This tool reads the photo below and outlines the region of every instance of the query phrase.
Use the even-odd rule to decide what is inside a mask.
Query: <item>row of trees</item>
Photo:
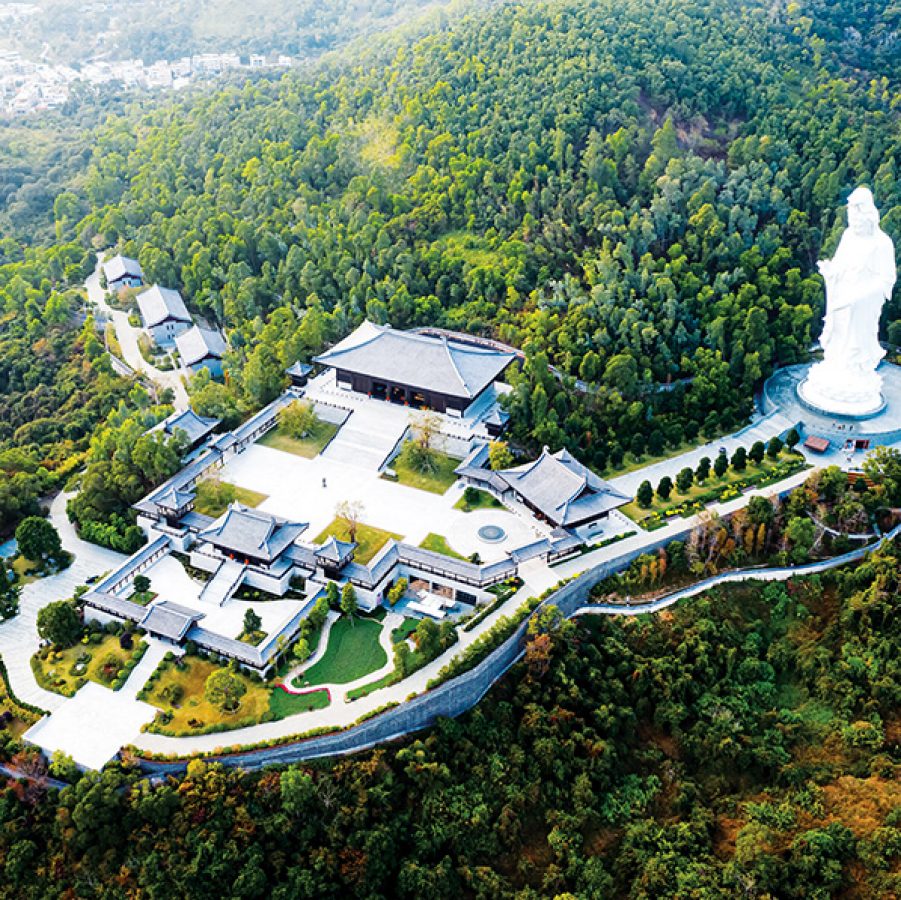
[[[739,475],[746,472],[748,460],[759,466],[767,456],[770,460],[777,460],[785,445],[793,449],[801,439],[795,428],[788,432],[785,443],[776,435],[765,444],[761,441],[756,441],[749,450],[741,446],[737,447],[730,458],[726,452],[721,452],[712,460],[706,456],[702,457],[695,468],[685,467],[677,473],[675,483],[669,475],[663,475],[655,489],[647,479],[639,485],[636,494],[636,500],[641,507],[647,508],[651,506],[655,495],[664,502],[669,500],[674,487],[682,494],[687,494],[694,484],[702,485],[708,481],[712,473],[718,479],[722,479],[730,467]]]

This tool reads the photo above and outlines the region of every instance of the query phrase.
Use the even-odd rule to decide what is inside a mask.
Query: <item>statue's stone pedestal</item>
[[[875,416],[885,408],[886,403],[882,393],[882,377],[875,371],[862,378],[858,373],[846,372],[829,367],[823,362],[818,362],[811,367],[807,376],[798,388],[800,398],[809,406],[825,415],[834,415],[859,419]]]
[[[856,448],[901,442],[901,366],[883,362],[877,370],[882,394],[877,393],[876,407],[859,412],[841,413],[820,408],[824,405],[835,405],[835,398],[819,398],[817,379],[813,378],[817,363],[792,366],[777,370],[764,385],[760,404],[765,414],[780,413],[793,423],[805,437],[813,435],[829,439],[832,449],[839,450],[848,445]]]

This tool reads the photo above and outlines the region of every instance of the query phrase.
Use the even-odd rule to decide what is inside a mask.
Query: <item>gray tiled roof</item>
[[[198,535],[198,539],[212,544],[225,552],[232,552],[271,562],[287,549],[306,528],[306,524],[287,522],[268,514],[249,509],[235,502],[220,518]]]
[[[338,540],[333,536],[329,536],[323,544],[316,548],[315,553],[316,557],[329,563],[338,564],[345,560],[353,551],[357,545],[353,542],[349,542]]]
[[[157,506],[170,510],[179,510],[183,508],[195,498],[194,491],[180,490],[174,487],[170,488],[156,497],[154,501]]]
[[[102,591],[90,591],[83,596],[83,601],[85,605],[137,623],[144,617],[146,611],[144,607],[130,601]]]
[[[285,553],[284,558],[290,559],[296,565],[303,567],[311,572],[316,569],[318,562],[314,548],[296,543],[291,545]]]
[[[194,531],[200,531],[210,526],[215,520],[211,517],[193,510],[181,517],[180,521],[183,526]]]
[[[281,409],[298,399],[298,395],[289,390],[255,414],[236,428],[233,433],[237,442],[242,442],[255,433],[260,428],[275,422],[278,414]]]
[[[489,444],[484,441],[474,441],[469,451],[458,467],[455,472],[459,473],[460,469],[468,467],[482,467],[487,465],[489,460],[490,452]]]
[[[153,557],[168,549],[171,543],[168,537],[161,535],[141,548],[117,568],[95,585],[91,592],[101,594],[110,590],[137,570]]]
[[[203,617],[203,613],[179,605],[167,600],[163,600],[156,603],[148,609],[140,624],[148,633],[175,641],[180,641],[185,635],[190,627]]]
[[[579,462],[564,448],[553,455],[545,448],[538,459],[525,465],[495,473],[500,475],[518,494],[555,524],[564,526],[578,523],[603,514],[629,502],[631,498],[618,491]]]
[[[293,376],[306,377],[312,372],[313,366],[309,364],[298,361],[286,369],[286,373]]]
[[[110,284],[126,276],[134,277],[143,279],[143,271],[138,261],[121,255],[117,255],[106,261],[102,264],[102,268],[107,280],[107,283]]]
[[[322,595],[321,591],[310,598],[281,629],[267,636],[261,645],[256,647],[236,639],[225,636],[196,625],[188,631],[186,637],[204,648],[237,660],[242,663],[260,669],[269,663],[279,651],[279,648],[291,640],[296,633],[302,620],[307,617],[318,599]],[[284,638],[284,642],[280,642],[280,638]]]
[[[184,365],[191,366],[209,358],[222,359],[228,347],[220,332],[195,326],[175,338],[175,343]]]
[[[196,444],[212,432],[219,423],[220,419],[199,416],[193,410],[189,409],[182,412],[175,412],[156,427],[173,436],[176,430],[181,430],[186,434],[190,444]]]
[[[471,479],[492,488],[499,493],[502,494],[509,489],[509,485],[500,473],[491,470],[486,468],[471,466],[461,466],[454,470],[459,477]]]
[[[485,587],[516,574],[516,564],[510,557],[487,565],[476,564],[405,543],[390,540],[371,563],[366,566],[352,561],[342,568],[342,575],[373,589],[391,570],[398,562],[411,568],[455,578],[469,585]],[[548,542],[544,541],[545,549],[549,548]]]
[[[510,417],[508,412],[495,405],[488,414],[482,420],[484,424],[488,425],[503,426],[508,422]]]
[[[445,338],[395,330],[366,321],[350,335],[330,350],[315,358],[316,362],[400,385],[471,399],[496,380],[514,359],[516,354],[465,344]]]
[[[138,295],[138,305],[145,327],[153,327],[171,319],[191,323],[192,319],[179,292],[173,289],[163,288],[158,285],[154,285]]]

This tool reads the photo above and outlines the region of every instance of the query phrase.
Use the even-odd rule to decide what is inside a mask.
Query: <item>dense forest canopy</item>
[[[19,519],[39,511],[41,500],[66,484],[66,480],[82,465],[92,433],[119,401],[126,399],[130,383],[114,375],[91,320],[84,318],[82,296],[68,286],[82,279],[93,265],[94,255],[75,244],[63,244],[46,251],[28,251],[22,263],[0,265],[0,538],[12,532]]]
[[[436,323],[510,340],[528,353],[510,403],[514,439],[525,447],[568,445],[595,468],[615,467],[625,453],[657,452],[743,422],[755,389],[774,366],[806,359],[823,307],[815,257],[835,249],[845,195],[859,181],[872,186],[888,233],[901,240],[898,11],[883,3],[632,0],[551,0],[508,4],[402,46],[387,64],[366,56],[116,116],[88,136],[92,161],[59,168],[53,202],[57,244],[41,249],[7,237],[0,244],[0,532],[7,530],[85,461],[75,514],[96,540],[129,541],[128,503],[177,465],[177,448],[140,434],[167,409],[114,375],[76,290],[100,250],[113,245],[138,257],[149,277],[182,289],[191,308],[221,320],[230,341],[226,384],[196,383],[193,404],[236,420],[280,391],[285,364],[309,357],[365,317],[403,327]],[[659,616],[541,623],[523,662],[472,713],[413,739],[349,759],[244,776],[195,762],[185,779],[152,786],[127,769],[88,776],[58,795],[24,784],[0,792],[0,897],[347,897],[886,897],[898,894],[899,549],[889,546],[860,566],[803,582],[735,588],[693,599]],[[901,345],[898,301],[885,311],[884,337]],[[7,754],[21,749],[0,730]]]
[[[822,286],[813,269],[817,252],[831,252],[843,223],[843,198],[858,181],[872,185],[888,232],[899,233],[897,69],[861,70],[848,51],[847,28],[876,12],[737,2],[575,2],[506,5],[400,49],[389,65],[329,68],[310,80],[295,75],[222,92],[207,102],[168,106],[134,123],[121,118],[99,134],[84,190],[93,210],[82,222],[67,217],[61,231],[98,247],[117,244],[139,257],[150,278],[182,286],[194,308],[217,316],[231,331],[230,383],[238,400],[252,405],[267,398],[247,384],[340,336],[364,316],[403,327],[435,323],[502,338],[527,349],[530,358],[511,401],[514,436],[526,445],[579,446],[598,469],[617,464],[625,451],[656,450],[742,423],[754,390],[775,366],[804,360],[822,312]],[[587,397],[564,389],[548,370],[548,364],[593,386]],[[899,340],[895,302],[886,311],[886,336]],[[884,36],[876,62],[897,45]]]
[[[601,618],[579,625],[548,620],[527,649],[525,661],[471,713],[414,739],[348,759],[243,775],[195,761],[184,779],[152,786],[115,771],[91,775],[56,797],[33,787],[9,790],[0,799],[0,897],[377,897],[453,898],[466,897],[801,898],[896,896],[901,827],[897,758],[899,691],[898,551],[894,548],[853,570],[785,585],[750,585],[691,600],[665,616]]]

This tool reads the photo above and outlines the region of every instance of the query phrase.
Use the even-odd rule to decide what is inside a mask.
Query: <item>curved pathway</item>
[[[66,701],[65,697],[45,690],[37,685],[30,664],[31,657],[40,645],[36,624],[38,611],[51,602],[72,597],[77,587],[85,583],[87,578],[112,569],[127,558],[118,553],[81,540],[66,515],[66,503],[72,494],[61,493],[52,501],[49,518],[60,534],[63,547],[74,555],[73,563],[60,573],[27,584],[23,587],[18,615],[0,626],[0,655],[5,663],[12,691],[21,700],[48,711],[56,710]]]
[[[459,715],[471,709],[522,655],[528,624],[528,617],[508,639],[471,670],[398,707],[342,731],[267,748],[226,753],[219,748],[207,753],[224,764],[250,770],[273,764],[284,764],[329,756],[355,753],[410,734],[430,726],[439,718]],[[786,580],[793,577],[815,574],[860,560],[875,549],[901,534],[901,524],[878,542],[830,559],[800,566],[765,569],[745,569],[721,574],[654,600],[638,604],[585,604],[579,600],[591,583],[577,579],[549,596],[538,608],[557,604],[568,618],[583,615],[634,615],[657,612],[689,597],[726,583],[750,580]],[[178,773],[185,769],[187,760],[159,761],[141,760],[141,767],[148,773]],[[613,571],[609,567],[598,567],[606,570],[593,579],[595,585]]]
[[[301,694],[309,692],[309,688],[298,689],[293,687],[292,683],[294,679],[320,661],[327,651],[328,642],[332,627],[341,616],[336,610],[329,610],[321,632],[316,650],[309,658],[289,671],[278,684],[287,692],[293,694]]]
[[[187,392],[181,376],[181,370],[163,371],[148,363],[141,354],[138,344],[138,337],[143,331],[131,325],[126,312],[113,309],[107,304],[104,291],[100,284],[100,264],[98,255],[98,264],[96,270],[84,281],[89,301],[101,311],[106,320],[113,323],[124,360],[134,371],[143,373],[155,383],[160,389],[171,388],[174,395],[174,406],[177,411],[187,410],[189,402]]]
[[[326,651],[328,635],[324,629],[317,651],[312,657],[290,673],[278,685],[289,694],[301,695],[325,689],[329,691],[331,702],[348,702],[347,694],[354,689],[367,685],[388,675],[394,671],[394,645],[391,639],[392,632],[403,622],[403,616],[389,611],[381,623],[382,627],[379,636],[379,642],[387,657],[387,662],[378,669],[349,682],[341,683],[321,683],[306,685],[301,688],[294,687],[292,683],[294,679],[320,660]],[[341,616],[337,613],[331,610],[326,626],[330,632],[332,626]]]

